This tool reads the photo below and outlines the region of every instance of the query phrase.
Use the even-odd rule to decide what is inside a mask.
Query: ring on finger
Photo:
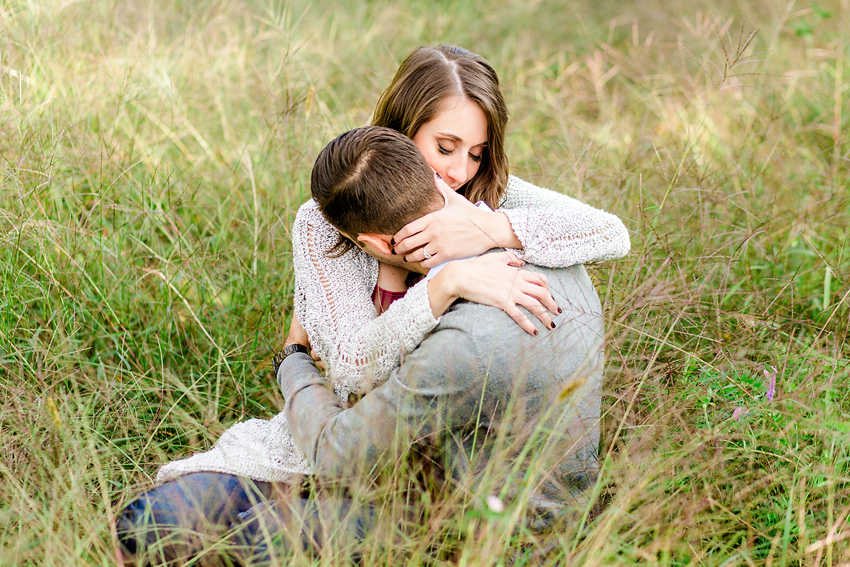
[[[427,249],[428,248],[423,247],[423,253],[424,257],[426,260],[432,258],[433,255],[428,252]]]

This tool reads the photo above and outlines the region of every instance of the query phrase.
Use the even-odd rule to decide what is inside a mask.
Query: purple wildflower
[[[738,405],[733,412],[732,417],[735,420],[740,420],[741,418],[749,413],[749,410],[743,407],[739,406]]]
[[[767,392],[766,397],[768,402],[772,402],[774,398],[776,390],[776,378],[777,370],[773,366],[771,373],[766,367],[764,370],[764,376],[768,379]]]

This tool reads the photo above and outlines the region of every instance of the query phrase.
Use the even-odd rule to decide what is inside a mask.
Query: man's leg
[[[269,498],[274,485],[220,473],[192,473],[168,482],[140,495],[123,509],[116,520],[116,532],[127,565],[182,565],[211,543],[218,541],[243,512]],[[207,551],[197,565],[227,565],[226,553],[212,553]]]
[[[378,515],[374,504],[356,503],[348,497],[316,495],[312,498],[293,496],[262,502],[239,516],[239,522],[234,525],[233,541],[242,565],[267,565],[275,558],[280,560],[299,552],[314,556],[330,542],[336,550],[349,550],[345,554],[348,558],[355,559],[359,556],[361,544],[378,526]]]

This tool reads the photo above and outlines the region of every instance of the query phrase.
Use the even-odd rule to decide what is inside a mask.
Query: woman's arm
[[[514,232],[523,245],[522,259],[537,265],[548,267],[567,267],[572,265],[618,258],[626,255],[630,249],[630,238],[622,221],[616,216],[559,193],[533,185],[514,176],[510,176],[505,197],[498,211],[507,215]]]
[[[518,269],[522,264],[511,251],[489,254],[463,261],[450,262],[428,283],[432,309],[435,315],[444,313],[455,300],[460,298],[472,302],[495,307],[505,312],[524,330],[531,335],[538,335],[538,330],[519,307],[523,307],[540,320],[548,330],[556,328],[550,316],[562,313],[550,292],[545,275]]]
[[[411,261],[422,261],[422,266],[431,267],[445,261],[475,255],[494,247],[514,248],[521,249],[523,258],[531,263],[548,267],[567,267],[576,264],[618,258],[628,253],[630,246],[628,233],[620,218],[559,193],[545,189],[511,176],[503,202],[496,212],[484,211],[476,208],[459,196],[450,198],[445,208],[408,224],[396,236],[396,252]],[[423,258],[426,248],[432,259]]]
[[[381,316],[377,315],[372,299],[379,268],[378,261],[356,248],[337,258],[330,258],[325,253],[336,241],[338,233],[324,218],[312,200],[299,209],[293,229],[293,253],[296,277],[295,310],[297,319],[306,331],[313,350],[327,364],[329,380],[340,397],[346,399],[349,393],[365,393],[384,381],[392,370],[400,364],[402,355],[415,349],[455,299],[462,298],[504,310],[524,329],[532,335],[538,332],[518,306],[524,307],[544,323],[545,327],[552,328],[550,313],[560,312],[549,290],[544,276],[516,269],[519,261],[512,254],[504,253],[452,263],[435,277],[412,286],[404,297],[395,301]]]
[[[351,393],[364,393],[385,380],[393,368],[399,365],[402,354],[413,350],[437,323],[429,302],[427,282],[422,282],[412,287],[404,297],[394,302],[385,313],[378,317],[371,297],[377,280],[379,265],[377,260],[358,249],[353,249],[338,258],[329,258],[325,252],[336,243],[339,233],[325,220],[314,201],[310,200],[299,209],[293,229],[293,252],[295,272],[295,313],[308,334],[313,350],[327,364],[329,381],[343,400]]]
[[[521,248],[522,244],[515,234],[506,215],[494,212],[487,207],[480,207],[471,203],[465,198],[446,186],[442,191],[447,203],[442,209],[423,216],[403,227],[394,237],[394,253],[403,257],[408,261],[416,261],[429,268],[448,261],[477,256],[494,248]],[[429,251],[429,257],[425,258],[425,250]]]

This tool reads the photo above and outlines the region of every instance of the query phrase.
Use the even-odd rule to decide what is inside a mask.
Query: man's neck
[[[387,291],[393,291],[397,292],[406,291],[408,287],[406,283],[409,271],[403,268],[381,262],[380,265],[377,286]]]

